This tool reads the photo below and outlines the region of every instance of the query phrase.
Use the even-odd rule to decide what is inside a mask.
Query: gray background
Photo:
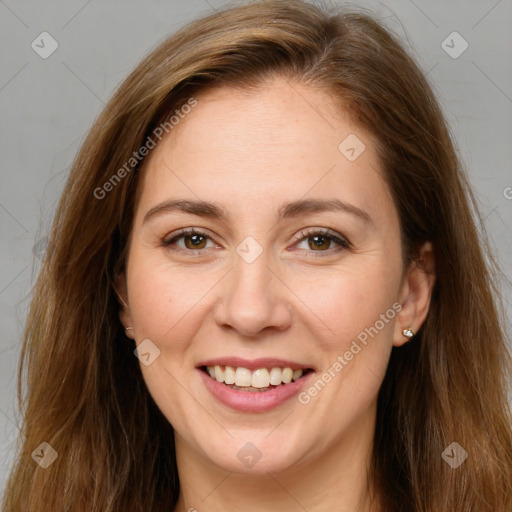
[[[4,489],[6,476],[14,455],[14,445],[20,420],[16,407],[16,379],[22,329],[51,220],[73,158],[93,121],[120,82],[149,50],[184,24],[226,4],[220,0],[124,0],[50,0],[0,0],[0,120],[0,248],[0,489]],[[372,8],[402,37],[428,76],[448,117],[462,160],[478,197],[486,229],[505,276],[512,276],[512,174],[511,170],[512,152],[512,0],[467,0],[447,1],[393,0],[385,4],[371,1],[352,3]],[[449,56],[440,45],[455,30],[468,42],[468,49],[457,58]],[[58,49],[45,60],[30,46],[44,30],[58,42]],[[504,277],[503,286],[508,318],[512,318],[512,295],[510,285]],[[460,49],[461,40],[448,40],[452,53]]]

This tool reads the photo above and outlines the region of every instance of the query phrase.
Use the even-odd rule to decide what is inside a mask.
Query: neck
[[[261,471],[257,474],[240,474],[223,470],[192,448],[184,438],[175,433],[177,461],[180,479],[180,496],[174,512],[203,512],[226,512],[240,510],[247,512],[294,512],[306,510],[313,512],[325,512],[335,510],[339,512],[379,512],[377,503],[370,504],[368,473],[375,426],[375,408],[351,428],[351,432],[344,432],[343,438],[335,440],[322,451],[322,456],[310,461],[303,461],[279,472]]]

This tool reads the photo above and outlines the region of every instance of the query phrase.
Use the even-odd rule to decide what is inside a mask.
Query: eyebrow
[[[368,224],[373,224],[373,219],[367,212],[349,203],[336,199],[304,199],[285,204],[279,208],[276,217],[277,222],[289,218],[293,218],[308,214],[336,211],[351,214],[359,218]],[[143,224],[155,217],[176,212],[181,212],[203,217],[218,219],[224,221],[228,218],[226,210],[221,206],[215,203],[200,200],[173,199],[161,203],[150,209],[145,215],[143,220]]]

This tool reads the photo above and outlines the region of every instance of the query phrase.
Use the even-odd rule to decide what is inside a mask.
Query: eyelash
[[[333,252],[338,252],[342,250],[350,249],[352,244],[344,237],[326,228],[307,228],[292,237],[300,242],[308,238],[319,235],[334,242],[340,246]],[[200,229],[190,228],[185,228],[177,233],[170,239],[163,241],[162,245],[168,248],[179,239],[194,234],[202,236],[206,238],[211,239],[209,235]],[[180,252],[185,252],[191,254],[198,254],[205,249],[187,249],[180,248],[176,249],[171,249]],[[311,250],[306,252],[317,253],[332,254],[332,250],[329,249],[324,251],[315,251]],[[310,257],[322,257],[322,254],[316,254]]]

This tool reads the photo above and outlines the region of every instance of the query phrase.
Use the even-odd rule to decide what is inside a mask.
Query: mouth
[[[315,373],[315,369],[299,362],[274,358],[259,358],[250,360],[238,357],[223,357],[202,361],[195,367],[204,385],[216,402],[243,413],[263,413],[286,404],[304,388]]]
[[[203,365],[198,368],[213,380],[234,390],[246,392],[266,392],[289,385],[306,377],[309,373],[314,372],[312,368],[293,368],[289,366],[273,366],[256,368],[252,370],[243,366],[219,365]]]

